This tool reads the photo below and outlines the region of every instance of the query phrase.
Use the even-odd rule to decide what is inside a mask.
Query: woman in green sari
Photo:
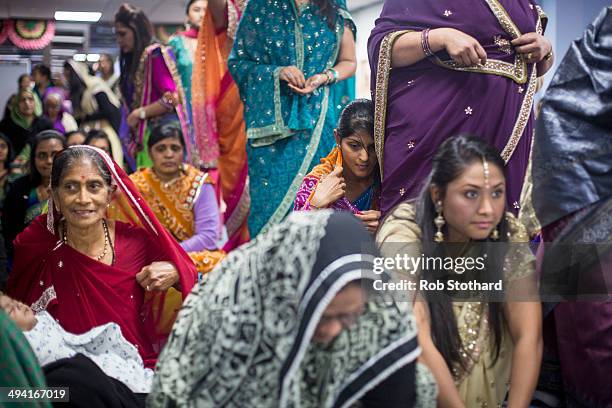
[[[250,184],[251,206],[249,225],[251,237],[279,222],[288,213],[303,178],[317,161],[329,152],[334,144],[333,129],[337,119],[337,99],[348,103],[354,94],[351,81],[345,81],[355,73],[355,26],[347,10],[345,0],[285,0],[274,2],[263,0],[250,0],[242,17],[228,63],[232,76],[238,85],[243,103],[247,134],[247,150]]]
[[[0,310],[0,387],[23,388],[41,388],[45,387],[45,379],[38,361],[27,340],[20,329],[3,310]],[[39,399],[26,402],[7,404],[10,406],[18,407],[22,406],[33,407],[52,407],[51,403],[46,400]]]

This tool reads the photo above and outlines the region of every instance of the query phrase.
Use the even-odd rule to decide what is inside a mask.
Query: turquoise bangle
[[[339,75],[338,71],[333,68],[328,69],[332,72],[334,79],[334,83],[338,81],[339,77]]]

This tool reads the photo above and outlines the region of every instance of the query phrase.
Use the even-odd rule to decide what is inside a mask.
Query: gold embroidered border
[[[298,190],[307,171],[311,164],[315,154],[318,149],[322,134],[329,103],[330,93],[330,87],[323,88],[323,96],[321,112],[316,125],[312,133],[306,152],[305,156],[291,184],[290,184],[284,197],[274,212],[260,231],[259,234],[263,234],[272,226],[281,222],[288,212],[290,207],[293,203]]]
[[[249,213],[251,200],[250,195],[250,189],[248,176],[242,193],[237,205],[235,209],[228,219],[225,222],[226,229],[229,237],[233,236],[238,229],[243,225],[247,218]]]
[[[502,157],[506,164],[508,163],[519,142],[527,124],[532,110],[533,101],[536,89],[537,71],[535,67],[533,67],[526,94],[521,105],[518,117],[508,141],[501,154]]]
[[[480,64],[470,67],[463,67],[451,60],[443,61],[436,57],[434,63],[445,68],[467,72],[472,72],[499,75],[509,78],[520,84],[526,83],[528,79],[527,63],[523,56],[517,54],[513,64],[498,60],[490,59],[484,64]],[[488,6],[503,29],[513,39],[519,38],[522,34],[498,0],[485,0]]]
[[[383,180],[383,168],[384,146],[388,90],[388,83],[391,66],[392,50],[393,44],[400,36],[412,30],[403,30],[390,33],[384,37],[381,43],[378,59],[376,79],[375,94],[374,132],[375,148],[379,164],[381,180]]]
[[[463,318],[463,323],[458,324],[458,329],[462,344],[461,357],[466,368],[453,367],[453,375],[456,386],[460,385],[463,381],[471,372],[475,364],[480,358],[481,353],[487,345],[485,343],[489,335],[488,312],[488,308],[486,308],[484,303],[478,302],[467,302],[461,306],[461,314]],[[459,307],[454,305],[454,308]]]
[[[241,6],[235,4],[231,1],[227,1],[227,13],[228,17],[227,34],[228,38],[231,39],[231,44],[235,38],[237,30],[239,18],[239,14],[241,9]]]
[[[514,81],[519,84],[523,84],[527,82],[527,64],[522,56],[516,55],[514,65],[503,61],[492,59],[488,59],[485,64],[479,64],[469,67],[464,67],[451,60],[444,61],[436,57],[433,61],[436,65],[446,68],[459,71],[498,75],[506,77]]]
[[[522,34],[518,28],[514,23],[505,9],[498,0],[485,0],[487,4],[502,27],[513,39],[519,38]]]
[[[183,120],[186,124],[186,129],[182,129],[184,134],[187,130],[188,134],[183,135],[184,140],[189,142],[191,161],[195,166],[199,166],[201,161],[199,156],[199,152],[196,146],[191,143],[193,129],[190,121],[186,103],[187,102],[183,86],[182,85],[182,80],[174,56],[170,54],[168,46],[160,46],[162,56],[167,67],[175,84],[179,100],[180,106],[175,106],[175,110],[180,110]]]
[[[546,28],[548,21],[548,17],[546,13],[544,11],[541,6],[537,5],[535,7],[539,18],[538,21],[539,28],[536,28],[536,32],[540,33],[538,34],[543,34]]]

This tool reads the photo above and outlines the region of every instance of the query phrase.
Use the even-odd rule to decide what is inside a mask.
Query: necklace
[[[102,253],[94,259],[97,261],[100,261],[105,258],[108,253],[108,249],[110,245],[110,236],[106,220],[102,218],[102,224],[104,231],[104,245]],[[68,245],[67,232],[67,225],[64,221],[63,229],[62,240],[64,244]]]
[[[357,208],[362,211],[363,211],[370,209],[365,207],[371,207],[371,201],[373,194],[373,187],[371,186],[365,191],[364,192],[360,197],[352,203]]]

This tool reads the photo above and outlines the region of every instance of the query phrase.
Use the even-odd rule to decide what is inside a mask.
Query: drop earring
[[[445,220],[442,213],[442,202],[437,200],[436,205],[436,209],[437,215],[435,219],[434,218],[434,223],[437,229],[437,233],[436,231],[434,238],[434,241],[440,243],[444,241],[444,235],[442,231],[442,229],[445,224]]]
[[[499,240],[499,232],[497,226],[496,226],[494,230],[492,232],[490,236],[491,239],[496,241]]]

